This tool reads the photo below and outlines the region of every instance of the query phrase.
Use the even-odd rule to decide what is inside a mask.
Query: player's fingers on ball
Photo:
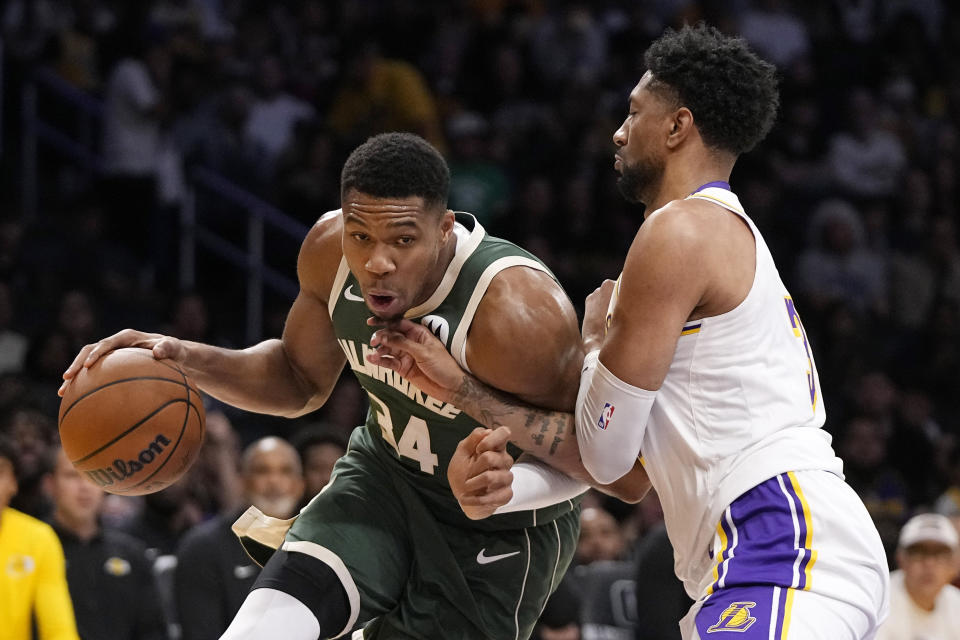
[[[88,345],[84,349],[90,348],[82,365],[88,367],[93,364],[101,357],[117,349],[125,347],[134,346],[140,338],[141,333],[132,329],[125,329],[113,335],[94,344]]]
[[[83,365],[89,353],[93,346],[88,344],[82,348],[72,362],[63,373],[63,379],[68,380],[73,378]]]
[[[176,360],[179,354],[179,340],[169,337],[163,337],[156,341],[152,346],[152,353],[156,359],[172,359]]]

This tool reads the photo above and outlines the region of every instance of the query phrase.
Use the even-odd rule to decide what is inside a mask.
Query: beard
[[[650,194],[662,179],[664,171],[663,163],[649,158],[629,166],[625,161],[621,160],[621,174],[617,181],[618,189],[627,201],[634,204],[645,203],[644,198]]]

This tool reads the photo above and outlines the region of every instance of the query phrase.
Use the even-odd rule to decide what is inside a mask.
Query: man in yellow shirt
[[[65,561],[61,545],[54,531],[49,525],[9,507],[10,501],[17,491],[15,451],[8,440],[0,435],[0,604],[0,630],[6,640],[31,640],[31,621],[36,620],[40,640],[79,640],[65,574]]]

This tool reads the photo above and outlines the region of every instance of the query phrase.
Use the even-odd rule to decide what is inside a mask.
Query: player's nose
[[[386,250],[382,249],[374,248],[370,254],[364,266],[367,271],[378,276],[382,276],[395,271],[395,265],[392,259]]]
[[[626,145],[627,139],[625,126],[626,124],[625,120],[624,123],[617,129],[613,135],[613,142],[619,147]]]

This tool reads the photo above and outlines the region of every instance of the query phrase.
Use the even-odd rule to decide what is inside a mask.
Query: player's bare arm
[[[555,410],[538,416],[528,415],[522,425],[499,421],[492,414],[480,421],[492,428],[505,424],[511,428],[511,441],[527,453],[535,456],[568,475],[588,484],[597,485],[583,467],[570,417],[575,408],[583,357],[583,349],[575,311],[567,295],[555,280],[544,272],[521,267],[504,270],[495,278],[480,304],[467,341],[466,362],[478,381],[512,399],[519,406],[528,405]],[[626,500],[637,501],[646,490],[647,477],[637,464],[637,476],[613,487],[597,487]],[[503,308],[511,308],[511,314],[503,314]],[[481,412],[486,410],[479,402],[477,408]]]
[[[628,253],[622,275],[618,300],[600,352],[600,360],[616,377],[633,386],[652,391],[659,389],[666,375],[683,326],[689,321],[720,314],[732,310],[745,298],[752,284],[755,259],[754,241],[748,227],[735,215],[718,206],[698,200],[677,200],[651,214],[639,231]],[[601,344],[594,335],[592,344]]]
[[[309,412],[322,405],[332,390],[346,360],[336,341],[327,308],[327,300],[341,257],[341,223],[338,216],[325,216],[312,227],[302,245],[297,266],[300,290],[288,314],[282,338],[267,340],[244,350],[232,350],[162,335],[127,329],[82,349],[65,373],[60,393],[81,368],[90,366],[106,353],[124,347],[151,349],[155,357],[175,359],[204,392],[224,402],[248,411],[293,417]]]
[[[493,281],[480,303],[467,340],[466,363],[479,380],[527,404],[565,412],[572,411],[575,405],[583,354],[576,314],[565,292],[547,273],[523,267],[515,267],[501,272]],[[556,420],[549,423],[524,424],[522,429],[512,428],[512,441],[523,450],[561,467],[576,465],[576,449],[565,444],[573,437],[562,421]]]

